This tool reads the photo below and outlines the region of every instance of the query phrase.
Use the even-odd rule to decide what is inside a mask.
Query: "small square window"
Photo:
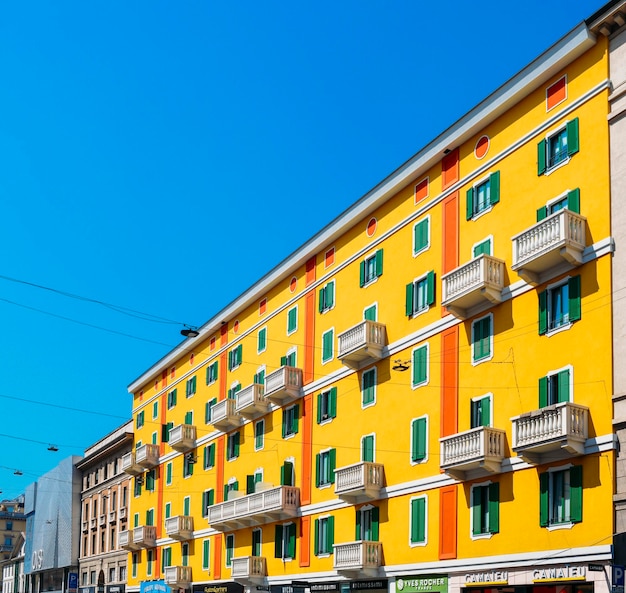
[[[382,275],[383,271],[383,250],[379,249],[373,254],[365,258],[360,264],[360,286],[362,287],[372,282]]]
[[[407,316],[412,317],[428,310],[430,306],[434,304],[435,300],[434,293],[435,277],[432,271],[410,283],[406,287],[406,301],[405,312]]]
[[[467,190],[466,201],[466,218],[469,220],[488,210],[494,205],[499,202],[500,196],[500,173],[497,171],[490,174],[488,178],[479,182]]]

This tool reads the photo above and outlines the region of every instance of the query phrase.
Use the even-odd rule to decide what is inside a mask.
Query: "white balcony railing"
[[[264,398],[264,385],[259,383],[254,383],[244,388],[243,388],[236,393],[236,399],[235,412],[247,418],[252,418],[258,415],[268,412],[268,404]]]
[[[135,462],[145,469],[150,469],[159,465],[159,445],[150,443],[151,444],[145,444],[137,448],[135,452]]]
[[[383,356],[383,352],[387,341],[385,324],[380,323],[369,320],[364,320],[355,326],[338,335],[338,350],[337,357],[342,363],[351,368],[358,368],[376,360],[380,360]]]
[[[126,473],[133,476],[141,475],[146,469],[137,462],[135,456],[135,451],[127,453],[122,456],[121,469]]]
[[[240,426],[243,418],[235,411],[236,399],[228,398],[216,403],[211,409],[211,415],[210,422],[217,430],[225,430]]]
[[[196,446],[196,428],[194,425],[182,424],[173,427],[169,432],[168,444],[174,449],[180,452],[188,452]]]
[[[232,558],[231,571],[232,578],[236,581],[251,582],[260,581],[267,576],[266,561],[265,557],[253,556],[242,557]]]
[[[156,526],[138,526],[133,529],[132,539],[134,544],[141,548],[152,548],[156,546]]]
[[[133,540],[133,530],[125,530],[119,532],[118,539],[118,544],[119,548],[129,550],[138,550],[141,546],[137,545]]]
[[[302,369],[288,366],[283,366],[266,376],[265,381],[265,398],[274,402],[280,405],[286,401],[296,399],[302,395],[302,388],[303,380]]]
[[[192,575],[191,567],[187,566],[170,566],[164,568],[164,579],[167,585],[172,585],[179,588],[186,588],[191,583]]]
[[[343,467],[335,470],[335,494],[341,498],[349,500],[355,500],[362,496],[365,499],[375,499],[379,497],[380,490],[383,486],[384,472],[383,465],[378,463],[368,462],[360,462],[352,465]]]
[[[382,562],[382,542],[358,541],[347,543],[334,545],[334,569],[340,572],[355,572],[364,573],[370,576],[376,575]]]
[[[445,437],[440,439],[440,467],[452,476],[463,478],[466,471],[481,468],[489,472],[496,473],[501,471],[501,465],[505,455],[505,430],[482,426],[470,430]]]
[[[180,515],[178,516],[170,517],[165,520],[165,529],[168,536],[179,541],[186,541],[191,539],[193,535],[194,524],[193,520],[193,516]]]

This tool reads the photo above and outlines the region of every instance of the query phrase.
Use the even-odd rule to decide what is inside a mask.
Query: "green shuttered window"
[[[499,529],[499,483],[493,483],[488,485],[473,487],[471,496],[472,504],[472,535],[478,535],[498,533]]]
[[[538,293],[539,313],[539,334],[542,335],[566,326],[581,319],[581,279],[579,275],[570,278],[557,286],[551,287]]]
[[[429,271],[426,275],[406,285],[405,292],[405,314],[410,317],[426,310],[435,303],[435,275],[433,271]]]
[[[426,497],[419,497],[411,500],[410,505],[410,517],[411,521],[410,530],[410,541],[413,545],[426,543]]]
[[[328,555],[333,553],[334,535],[334,516],[319,518],[314,521],[314,553],[319,556],[322,555]]]
[[[337,411],[337,387],[333,387],[317,395],[317,422],[318,424],[322,422],[336,417]]]
[[[492,322],[492,315],[487,316],[477,320],[472,323],[472,361],[477,362],[490,358],[491,354]]]
[[[380,249],[360,263],[360,286],[362,287],[380,277],[383,272],[383,249]]]
[[[334,330],[331,329],[323,333],[322,338],[322,363],[328,362],[333,359],[334,336]]]
[[[413,252],[415,256],[429,247],[429,226],[430,220],[428,217],[414,225],[413,234]]]
[[[426,384],[428,381],[428,369],[429,349],[427,344],[413,350],[412,363],[412,386],[415,387]]]
[[[426,416],[421,418],[415,419],[411,422],[411,462],[418,463],[426,459],[427,453],[427,420]]]
[[[468,189],[466,193],[466,219],[469,220],[481,213],[487,210],[500,201],[500,172],[497,171],[490,174],[488,178]]]
[[[565,470],[540,473],[540,526],[545,527],[552,525],[582,522],[582,466],[574,466]]]
[[[579,121],[577,117],[573,120],[568,122],[566,126],[542,140],[538,144],[537,151],[538,175],[541,175],[553,168],[564,162],[579,151]]]
[[[335,282],[333,281],[327,284],[319,290],[319,298],[318,309],[320,313],[330,310],[334,305]]]

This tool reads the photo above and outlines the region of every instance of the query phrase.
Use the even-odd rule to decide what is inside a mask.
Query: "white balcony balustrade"
[[[261,583],[267,575],[266,561],[265,557],[253,556],[240,557],[232,558],[231,569],[231,575],[233,579],[238,582],[249,583]]]
[[[170,566],[164,568],[164,579],[166,584],[178,588],[187,588],[192,581],[192,571],[190,566]]]
[[[138,526],[133,529],[132,539],[134,543],[139,548],[152,548],[156,547],[156,526]]]
[[[474,470],[483,470],[489,473],[500,473],[502,462],[505,456],[505,442],[506,434],[504,430],[483,426],[445,437],[440,439],[440,468],[457,479],[465,479],[468,472]]]
[[[349,574],[353,573],[364,574],[368,576],[376,576],[382,563],[382,543],[370,541],[359,541],[334,545],[334,562],[333,566],[336,571]]]
[[[236,399],[235,412],[248,419],[267,413],[269,407],[267,402],[264,398],[264,385],[259,383],[255,383],[240,390],[236,393]]]
[[[210,424],[214,426],[217,430],[226,431],[240,426],[242,422],[242,417],[236,411],[236,399],[228,398],[216,403],[211,409]]]
[[[360,462],[355,464],[336,469],[335,472],[335,494],[342,499],[353,503],[365,500],[379,498],[380,490],[383,486],[384,474],[383,464],[368,462]]]
[[[132,476],[137,476],[142,474],[146,469],[136,461],[135,451],[126,453],[122,456],[121,469],[126,473]]]
[[[284,366],[267,375],[265,379],[265,398],[279,405],[298,398],[302,396],[302,388],[303,382],[302,369],[288,366]]]
[[[194,527],[193,516],[180,515],[178,516],[170,517],[165,520],[165,529],[168,536],[179,541],[187,541],[192,539]]]
[[[145,444],[137,448],[135,452],[135,462],[145,469],[151,469],[159,465],[159,445],[150,443],[151,444]]]
[[[196,444],[196,428],[194,425],[182,424],[173,427],[169,432],[169,437],[168,442],[171,447],[180,452],[187,452],[195,448]]]
[[[386,327],[384,324],[369,320],[365,320],[344,332],[338,335],[338,347],[337,358],[345,365],[351,368],[357,369],[378,360],[382,359],[384,349],[387,344]]]

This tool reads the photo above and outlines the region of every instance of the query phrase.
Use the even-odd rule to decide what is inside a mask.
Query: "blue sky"
[[[3,497],[15,496],[66,456],[77,455],[130,417],[132,400],[125,387],[180,341],[180,324],[201,325],[457,119],[603,4],[587,0],[448,2],[444,4],[413,1],[215,2],[209,0],[112,2],[42,1],[6,3],[0,10],[0,192],[3,208],[0,239],[0,357],[0,404],[5,420],[0,430],[0,489]],[[123,307],[126,313],[31,285],[25,282]],[[148,321],[127,309],[155,316]]]

